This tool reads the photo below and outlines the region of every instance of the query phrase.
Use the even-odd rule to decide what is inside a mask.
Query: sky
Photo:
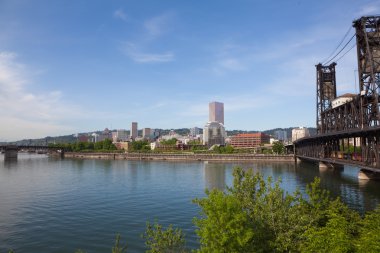
[[[220,0],[198,1],[172,0],[157,1],[137,0],[111,1],[87,0],[0,0],[0,141],[5,141],[63,135],[105,129],[130,129],[132,120],[138,122],[139,129],[146,127],[167,129],[203,127],[208,120],[208,103],[212,101],[224,102],[225,111],[225,126],[227,130],[265,130],[280,127],[304,126],[315,127],[316,115],[316,82],[315,65],[326,60],[334,51],[346,33],[349,39],[353,34],[352,21],[362,16],[380,14],[380,0],[322,0],[318,1],[298,0],[240,0],[228,1]],[[349,92],[358,93],[356,46],[336,63],[338,95]],[[354,39],[349,46],[354,45]]]

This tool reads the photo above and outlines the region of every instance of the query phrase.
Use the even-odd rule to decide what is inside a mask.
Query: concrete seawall
[[[140,153],[87,153],[67,152],[63,155],[67,158],[94,159],[124,160],[158,160],[189,161],[253,161],[294,162],[294,155],[272,155],[250,154],[162,154]]]

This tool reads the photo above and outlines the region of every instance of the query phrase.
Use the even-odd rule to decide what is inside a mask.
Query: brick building
[[[231,137],[231,145],[236,148],[247,148],[260,146],[262,144],[266,144],[270,142],[270,136],[266,134],[262,133],[243,133]]]

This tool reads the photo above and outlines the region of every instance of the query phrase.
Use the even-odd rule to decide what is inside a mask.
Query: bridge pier
[[[361,180],[380,180],[380,172],[375,172],[370,170],[364,169],[360,169],[360,171],[358,173],[358,179]]]
[[[12,146],[7,146],[5,147],[4,158],[5,161],[10,160],[17,160],[18,150],[17,146],[16,146],[10,145]]]
[[[319,171],[323,172],[329,170],[343,170],[344,168],[344,166],[339,164],[328,163],[324,162],[319,162]]]

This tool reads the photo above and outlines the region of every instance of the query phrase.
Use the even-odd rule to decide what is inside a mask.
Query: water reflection
[[[365,183],[357,179],[358,168],[349,166],[345,166],[344,169],[335,169],[319,170],[319,166],[315,163],[302,162],[296,165],[296,178],[298,182],[297,185],[299,185],[305,190],[306,185],[312,182],[316,176],[321,178],[321,186],[329,191],[333,197],[340,197],[348,206],[357,210],[363,214],[366,210],[373,210],[379,203],[380,197],[379,186],[380,182],[376,181],[369,181]]]
[[[205,187],[208,189],[215,189],[224,190],[226,186],[225,172],[227,164],[216,163],[204,162],[203,164]]]

